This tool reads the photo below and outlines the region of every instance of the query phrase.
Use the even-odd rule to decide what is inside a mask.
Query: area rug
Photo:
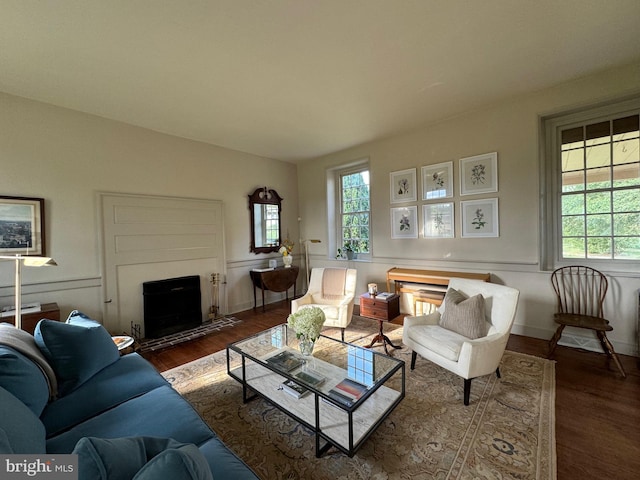
[[[234,451],[263,479],[377,479],[532,479],[556,479],[555,430],[555,363],[545,359],[506,351],[500,367],[502,378],[490,375],[473,380],[471,391],[471,404],[465,408],[462,401],[462,379],[419,357],[414,371],[410,371],[410,350],[404,347],[392,353],[406,362],[406,397],[352,458],[333,449],[321,458],[315,458],[315,438],[313,433],[261,398],[243,405],[241,385],[227,376],[225,351],[219,352],[163,373],[176,389],[191,403],[226,444]],[[377,330],[377,322],[356,316],[346,332],[348,342],[367,345]],[[401,344],[402,327],[385,323],[385,332],[394,343]],[[340,338],[337,330],[328,333]]]
[[[187,341],[193,340],[198,338],[223,329],[231,327],[242,321],[234,317],[222,317],[217,319],[203,323],[197,327],[159,338],[155,339],[141,339],[139,342],[139,347],[135,350],[140,353],[159,350],[180,344]]]

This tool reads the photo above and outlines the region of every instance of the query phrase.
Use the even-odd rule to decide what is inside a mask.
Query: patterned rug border
[[[501,364],[502,379],[490,374],[473,381],[471,406],[463,407],[461,401],[462,379],[423,359],[418,361],[415,371],[409,371],[409,349],[404,346],[397,353],[397,357],[405,360],[407,371],[407,395],[399,406],[353,458],[335,452],[316,460],[310,447],[313,436],[311,432],[263,400],[241,404],[241,384],[227,376],[225,349],[161,373],[189,401],[225,442],[263,478],[301,479],[308,478],[352,479],[373,478],[382,480],[401,479],[507,479],[556,480],[557,464],[555,433],[555,361],[518,352],[506,351]],[[377,328],[377,322],[356,316],[346,332],[346,340],[359,345],[367,344]],[[401,343],[402,326],[384,323],[385,331],[395,343]],[[423,429],[444,428],[444,432],[423,434],[424,443],[411,438],[416,427]],[[430,398],[420,394],[421,390],[409,395],[411,381],[422,382],[420,389],[427,389],[434,394]],[[464,432],[459,443],[452,443],[451,432],[462,427]],[[425,411],[430,411],[431,423],[413,422]],[[430,465],[444,454],[437,449],[447,447],[446,462]],[[402,446],[393,438],[397,433],[405,432]],[[339,331],[325,330],[326,334],[339,339]],[[433,437],[445,443],[432,444]],[[440,418],[454,423],[440,424]],[[221,403],[210,401],[215,396]]]
[[[204,323],[200,326],[156,339],[141,339],[139,342],[140,346],[136,351],[140,353],[156,351],[173,346],[202,337],[211,333],[217,332],[223,329],[233,327],[243,321],[232,316],[226,316],[215,320]]]

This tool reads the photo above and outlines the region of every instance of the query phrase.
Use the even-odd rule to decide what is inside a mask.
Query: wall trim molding
[[[22,288],[22,295],[39,294],[56,292],[68,290],[76,290],[90,288],[102,288],[102,277],[97,276],[90,277],[42,282],[23,283]],[[14,289],[14,285],[4,285],[0,287],[0,298],[10,297],[13,304]]]

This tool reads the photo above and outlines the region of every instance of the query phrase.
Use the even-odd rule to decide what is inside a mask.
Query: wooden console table
[[[430,285],[447,286],[451,277],[455,277],[478,280],[490,282],[490,273],[475,273],[467,272],[445,271],[425,270],[401,268],[394,267],[387,271],[387,291],[392,292],[390,283],[393,279],[395,286],[394,291],[398,294],[405,292],[411,292],[416,289],[403,289],[403,283],[426,284],[425,289]]]
[[[34,333],[35,327],[40,320],[45,318],[51,320],[60,321],[60,312],[57,303],[46,303],[41,305],[41,309],[37,312],[23,313],[21,314],[22,330],[26,331],[32,334]],[[15,316],[0,317],[0,321],[15,324]]]
[[[288,288],[294,287],[293,295],[295,296],[297,278],[299,271],[299,267],[295,266],[291,266],[290,268],[278,267],[272,270],[262,271],[257,271],[251,270],[250,274],[254,287],[254,309],[257,308],[256,288],[260,288],[262,292],[262,309],[265,310],[264,294],[265,290],[277,292],[285,292],[288,301]]]
[[[448,271],[424,270],[393,267],[387,271],[387,291],[392,292],[390,282],[394,281],[394,291],[396,294],[409,293],[413,294],[413,305],[414,309],[413,314],[417,316],[417,303],[426,303],[438,306],[442,304],[450,279],[455,277],[460,278],[479,280],[486,282],[490,282],[490,273],[479,273]],[[405,284],[414,284],[407,286]]]

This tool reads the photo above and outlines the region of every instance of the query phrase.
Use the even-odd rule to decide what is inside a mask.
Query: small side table
[[[402,348],[393,344],[388,337],[383,332],[383,322],[392,320],[400,314],[399,305],[399,295],[395,294],[385,299],[365,293],[360,296],[360,314],[368,318],[372,318],[378,320],[379,324],[379,332],[366,348],[371,348],[377,343],[381,343],[385,351],[389,356],[388,345],[396,349]]]
[[[264,294],[265,290],[277,292],[284,292],[288,302],[288,289],[293,287],[293,294],[295,298],[296,282],[300,267],[294,266],[287,268],[281,266],[271,270],[261,271],[250,270],[250,276],[254,286],[254,310],[257,307],[256,288],[260,288],[262,292],[262,310],[265,311]]]

